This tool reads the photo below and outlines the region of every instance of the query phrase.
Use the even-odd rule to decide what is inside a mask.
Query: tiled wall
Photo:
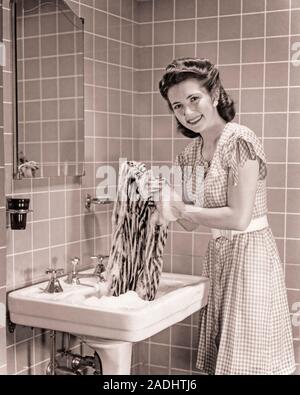
[[[18,117],[18,165],[23,164],[24,160],[37,162],[39,168],[34,171],[35,177],[41,177],[66,175],[79,175],[83,173],[84,148],[84,89],[83,85],[84,69],[84,26],[82,21],[65,3],[56,0],[48,3],[39,2],[40,7],[34,6],[32,2],[22,1],[17,3],[16,12],[17,57]],[[32,177],[32,170],[28,169],[29,177]]]
[[[173,58],[181,56],[207,57],[219,65],[224,85],[235,100],[238,113],[235,120],[252,128],[263,141],[268,161],[268,196],[269,218],[284,265],[291,315],[300,308],[295,303],[300,301],[300,208],[299,204],[300,172],[299,157],[300,137],[299,133],[300,111],[300,71],[299,62],[291,62],[293,56],[299,58],[300,26],[300,0],[167,0],[159,1],[155,0],[139,4],[138,34],[137,81],[140,103],[138,120],[144,133],[140,137],[140,155],[156,164],[171,163],[177,154],[189,141],[176,133],[167,105],[158,94],[158,82],[167,63]],[[197,328],[198,320],[196,315],[152,338],[144,344],[143,352],[145,373],[194,373],[197,344]],[[191,235],[176,226],[169,238],[165,265],[168,270],[190,274],[200,274],[201,264],[209,236],[206,228],[200,228]],[[300,328],[294,324],[293,328],[296,359],[300,374]]]
[[[6,228],[1,226],[5,223],[5,203],[4,180],[4,157],[3,134],[3,113],[2,109],[3,95],[3,58],[1,54],[0,75],[0,221],[1,225],[0,234],[0,374],[6,374],[6,334],[5,330],[6,308]],[[3,31],[2,18],[2,0],[0,2],[0,42],[2,45],[2,35]]]
[[[109,253],[111,206],[92,207],[90,213],[84,208],[84,200],[87,193],[95,196],[97,185],[103,179],[97,178],[97,168],[102,165],[118,166],[119,157],[133,158],[133,140],[132,136],[133,114],[133,36],[134,28],[132,0],[84,0],[67,2],[77,15],[85,19],[85,38],[84,42],[85,58],[85,176],[81,178],[70,177],[12,180],[12,104],[10,80],[12,66],[8,64],[4,71],[4,133],[6,184],[5,189],[6,195],[29,197],[33,211],[28,217],[26,231],[7,231],[7,289],[11,290],[46,278],[45,273],[46,268],[52,265],[70,270],[70,258],[78,255],[81,259],[81,267],[90,265],[90,256],[99,253]],[[49,359],[49,334],[37,329],[18,326],[14,334],[7,333],[8,374],[42,374]],[[9,44],[10,39],[9,12],[9,0],[4,1],[5,40]],[[137,357],[134,357],[133,365],[137,365]],[[77,344],[75,338],[72,344],[75,348]],[[4,218],[1,224],[5,224]]]
[[[204,56],[219,64],[225,86],[237,102],[237,120],[249,126],[262,138],[269,161],[268,192],[270,220],[285,269],[291,313],[293,303],[300,301],[300,230],[298,197],[300,168],[297,153],[299,132],[296,126],[300,119],[299,67],[295,67],[291,62],[293,44],[300,41],[300,0],[152,0],[140,2],[129,0],[86,0],[69,2],[79,15],[85,17],[85,140],[86,176],[81,179],[70,178],[12,181],[11,91],[8,83],[11,69],[9,64],[4,70],[4,120],[6,193],[31,198],[33,211],[25,232],[7,232],[7,288],[12,289],[42,278],[44,270],[51,264],[57,263],[66,269],[66,264],[73,255],[81,256],[82,265],[88,264],[90,253],[107,252],[109,247],[110,219],[110,208],[103,207],[90,214],[86,213],[83,203],[86,192],[94,194],[97,183],[96,172],[99,165],[105,163],[117,166],[118,157],[130,157],[154,164],[171,164],[177,154],[189,141],[176,134],[171,114],[159,95],[157,83],[165,66],[172,58],[187,55]],[[198,373],[195,369],[198,317],[195,315],[140,344],[135,349],[133,373],[150,374],[183,374]],[[15,334],[7,336],[8,373],[35,374],[42,372],[49,356],[47,333],[34,329],[18,327]],[[201,263],[209,237],[207,228],[200,228],[191,235],[176,226],[169,234],[164,263],[164,270],[192,274],[201,274]],[[300,363],[300,329],[294,325],[295,351],[298,365]],[[4,22],[8,21],[8,0],[4,4]]]

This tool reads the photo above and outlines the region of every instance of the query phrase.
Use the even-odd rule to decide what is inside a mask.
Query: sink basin
[[[41,283],[11,292],[8,296],[8,305],[11,321],[18,324],[107,339],[112,339],[133,342],[141,341],[184,319],[206,305],[208,293],[208,279],[196,276],[167,273],[163,273],[155,300],[151,301],[145,301],[139,298],[135,292],[131,291],[118,297],[109,297],[103,296],[104,283],[98,283],[94,277],[81,279],[81,285],[73,286],[65,283],[63,278],[59,279],[65,292],[54,294],[48,294],[43,292],[48,282]]]
[[[59,279],[64,290],[62,293],[50,294],[44,292],[47,282],[41,283],[11,292],[8,296],[8,305],[11,321],[18,324],[71,333],[80,336],[81,340],[97,352],[102,362],[103,374],[116,375],[130,375],[132,348],[132,343],[143,340],[186,318],[207,304],[209,284],[207,278],[180,274],[162,273],[155,301],[144,301],[132,290],[118,297],[104,296],[106,283],[98,283],[96,277],[81,278],[81,285],[70,285],[63,282],[66,277]],[[93,270],[81,272],[87,274],[92,274]]]

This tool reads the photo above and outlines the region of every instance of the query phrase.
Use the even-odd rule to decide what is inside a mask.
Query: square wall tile
[[[189,370],[190,368],[191,353],[191,349],[180,348],[176,347],[172,347],[171,350],[171,367],[177,369],[182,369]]]
[[[262,112],[263,108],[263,93],[262,89],[243,89],[241,95],[241,112]]]
[[[222,64],[229,64],[240,63],[240,42],[238,41],[225,41],[219,43],[219,63]]]
[[[187,326],[179,325],[173,325],[171,328],[171,332],[172,346],[180,346],[189,348],[191,343],[191,327],[186,325]]]
[[[241,124],[245,125],[255,132],[255,134],[259,137],[263,136],[262,135],[262,129],[263,115],[261,114],[241,114],[240,120]]]
[[[197,16],[200,17],[217,16],[218,12],[218,0],[197,0]]]
[[[289,33],[289,12],[287,11],[283,11],[281,12],[277,12],[267,13],[266,28],[266,34],[267,36],[271,36],[288,35]]]
[[[175,24],[175,43],[181,43],[194,42],[195,40],[195,25],[194,21],[176,21]]]
[[[300,53],[299,51],[300,47],[297,43],[295,47],[292,46],[291,49],[293,52],[292,58],[292,62],[290,64],[290,86],[297,86],[300,79],[300,66],[299,68],[300,62]],[[295,45],[292,39],[291,41],[291,45],[294,45]],[[296,55],[296,58],[293,57]]]
[[[220,15],[226,15],[235,14],[239,14],[241,11],[241,3],[243,3],[239,0],[222,0],[220,3]]]
[[[243,15],[242,18],[242,37],[244,38],[257,37],[263,37],[264,35],[264,14],[252,14],[250,15]]]
[[[154,47],[154,58],[153,60],[154,64],[154,68],[164,68],[166,67],[168,63],[170,63],[173,57],[173,49],[171,45],[165,45],[167,46],[162,46]]]
[[[173,43],[173,22],[164,22],[160,23],[155,23],[154,26],[154,45],[161,44],[169,44]]]
[[[173,253],[179,255],[191,255],[192,253],[192,239],[190,234],[180,233],[177,233],[177,232],[173,234]]]
[[[44,248],[49,246],[49,221],[41,221],[37,222],[33,222],[33,249],[35,249]]]
[[[32,253],[26,253],[15,255],[14,260],[14,278],[15,282],[14,284],[15,286],[20,285],[24,286],[25,284],[30,285],[32,280]]]
[[[268,211],[273,212],[284,212],[285,210],[285,190],[277,189],[268,189],[267,194],[267,201]]]
[[[227,39],[238,39],[240,38],[241,30],[240,31],[241,25],[241,17],[239,16],[229,16],[227,17],[221,17],[219,20],[220,30],[219,35],[220,39],[224,40]]]
[[[266,6],[266,10],[268,11],[272,10],[289,9],[289,0],[267,0]]]
[[[176,58],[183,57],[189,57],[194,56],[195,50],[195,45],[193,44],[184,44],[180,45],[175,45],[174,57]]]
[[[175,0],[175,19],[179,19],[194,18],[196,17],[196,0],[185,0],[184,2],[181,0]]]
[[[144,2],[140,2],[134,1],[133,4],[133,16],[134,20],[141,23],[150,21],[152,18],[152,14],[153,0],[149,0],[151,1]]]
[[[292,88],[291,86],[290,90],[289,101],[289,110],[292,111],[300,111],[300,88]]]
[[[286,240],[286,259],[287,263],[300,265],[300,240]],[[291,191],[291,196],[293,193],[293,191]],[[289,195],[288,197],[288,202],[289,200]]]
[[[225,66],[219,66],[219,70],[221,79],[224,87],[227,89],[239,88],[240,84],[240,67],[238,66],[229,66],[223,65]]]
[[[51,265],[50,255],[50,251],[49,247],[44,249],[38,250],[37,251],[33,251],[33,276],[36,280],[37,279],[41,278],[46,279],[48,278],[46,271]],[[52,267],[55,267],[60,268],[56,266],[55,262],[52,262]]]
[[[298,190],[290,190],[290,188],[287,192],[287,212],[292,213],[300,213],[299,201],[300,195],[300,191]],[[299,284],[300,286],[300,283]]]
[[[300,118],[300,114],[298,113],[290,113],[289,116],[289,127],[288,134],[289,132],[289,137],[299,137],[299,132]]]
[[[285,162],[286,160],[286,140],[284,139],[268,139],[264,141],[264,144],[265,152],[269,162]]]
[[[174,6],[173,8],[174,3],[173,0],[166,0],[162,1],[155,1],[154,4],[154,19],[155,21],[166,20],[172,20],[174,17]]]
[[[122,0],[121,3],[121,15],[123,18],[132,19],[133,17],[133,1],[131,0]],[[105,0],[104,0],[104,4],[105,2]]]
[[[285,267],[285,281],[287,288],[295,289],[299,289],[300,279],[300,265],[296,265],[286,264]]]
[[[180,255],[172,254],[172,268],[173,272],[178,273],[189,275],[193,274],[193,257],[190,255]]]
[[[169,365],[169,358],[170,346],[161,345],[151,344],[150,349],[150,363],[154,365],[164,366],[168,367]]]
[[[273,89],[266,89],[265,92],[265,111],[268,112],[285,112],[287,109],[287,89],[285,88],[275,88]]]
[[[50,229],[51,245],[54,246],[52,245],[64,244],[65,242],[65,230],[66,222],[64,218],[60,219],[54,220],[51,220],[50,225]]]
[[[242,88],[253,87],[263,87],[264,68],[263,64],[257,64],[253,65],[243,65],[242,68]]]
[[[267,63],[266,65],[265,80],[265,84],[267,87],[270,86],[287,86],[288,82],[288,63]]]
[[[300,10],[292,10],[291,19],[291,34],[300,34]]]
[[[300,217],[299,215],[287,214],[287,237],[290,238],[300,238]]]
[[[242,43],[242,62],[246,62],[244,63],[251,62],[263,62],[264,60],[264,40],[262,39],[250,39],[248,40],[244,40]]]
[[[277,187],[284,188],[285,186],[285,176],[286,166],[283,164],[268,164],[267,167],[268,172],[267,181],[267,186],[270,187]],[[288,177],[292,174],[289,169],[288,173]],[[299,168],[300,170],[300,165]]]
[[[218,29],[217,22],[217,18],[206,18],[198,20],[197,21],[197,40],[198,42],[207,41],[217,40],[217,27]]]
[[[289,139],[288,144],[288,162],[300,162],[299,158],[300,140],[300,139]]]
[[[121,0],[109,0],[108,3],[108,12],[109,12],[116,15],[120,15],[121,5]]]
[[[279,113],[277,114],[265,114],[264,116],[265,120],[264,127],[264,133],[266,137],[285,137],[287,134],[287,114],[285,113]]]
[[[275,237],[281,237],[281,239],[284,235],[284,215],[282,214],[269,214],[268,217],[269,223],[273,233]]]
[[[281,61],[287,61],[288,59],[288,37],[279,37],[277,38],[267,38],[266,41],[266,61],[268,62]]]
[[[300,188],[300,180],[299,176],[300,172],[300,164],[289,164],[288,167],[288,185],[286,185],[290,188]]]
[[[169,140],[163,140],[159,139],[161,140],[154,140],[153,143],[153,160],[156,161],[172,161],[172,147]]]
[[[116,40],[120,40],[120,33],[121,27],[120,18],[110,15],[108,15],[108,37]]]
[[[168,345],[170,341],[170,328],[165,328],[167,329],[163,330],[155,335],[154,334],[151,338],[151,342],[165,344],[163,345]]]
[[[214,43],[197,43],[196,48],[196,56],[201,58],[205,58],[209,59],[213,64],[217,63],[217,44],[216,42]]]
[[[242,0],[243,2],[243,11],[244,13],[257,12],[263,12],[264,10],[264,2],[261,0]]]

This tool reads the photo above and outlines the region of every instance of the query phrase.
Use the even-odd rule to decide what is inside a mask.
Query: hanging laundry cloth
[[[158,223],[157,218],[157,210],[154,202],[151,196],[147,194],[144,188],[145,180],[149,173],[141,162],[127,161],[121,164],[119,172],[118,192],[112,215],[112,246],[110,252],[107,270],[111,282],[110,287],[110,293],[115,296],[131,291],[136,291],[139,296],[145,300],[154,300],[158,287],[163,265],[163,261],[162,256],[167,237],[167,225]]]

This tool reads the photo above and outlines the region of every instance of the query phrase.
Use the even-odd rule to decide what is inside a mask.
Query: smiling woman
[[[254,132],[245,126],[232,122],[235,115],[234,104],[222,86],[218,69],[208,59],[180,58],[168,65],[159,85],[160,91],[176,118],[179,132],[194,140],[175,159],[182,172],[183,191],[187,192],[188,200],[182,205],[176,221],[187,230],[193,230],[199,225],[211,227],[212,235],[204,258],[202,275],[210,279],[210,293],[208,303],[200,312],[199,331],[199,345],[196,366],[201,371],[210,374],[291,374],[295,369],[291,325],[281,263],[274,238],[267,219],[266,192],[266,159],[262,145]],[[171,201],[168,207],[178,211],[179,203]],[[161,203],[158,207],[163,217],[164,207]],[[204,168],[202,172],[196,172],[197,167]],[[186,168],[193,168],[190,173]]]

